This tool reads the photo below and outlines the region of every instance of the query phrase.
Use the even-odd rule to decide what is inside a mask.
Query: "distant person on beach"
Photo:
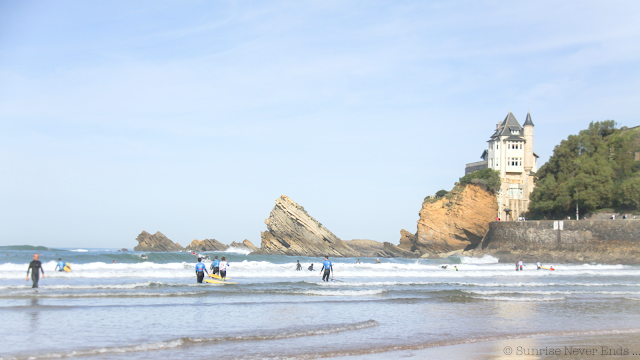
[[[379,264],[381,263],[379,259],[380,258],[376,258],[376,262],[374,263]]]
[[[540,270],[541,268],[541,264],[539,260],[538,259],[536,266],[537,264],[537,270]]]
[[[519,262],[516,261],[515,265],[516,271],[519,271]]]
[[[332,265],[331,261],[328,260],[328,256],[325,256],[325,259],[323,263],[323,267],[322,267],[320,272],[321,274],[324,269],[324,273],[322,279],[324,281],[329,281],[330,274],[333,272]]]
[[[38,285],[40,272],[42,272],[42,278],[44,278],[44,270],[43,270],[41,261],[38,260],[39,258],[38,254],[34,254],[34,260],[30,262],[29,267],[27,271],[27,276],[26,281],[30,280],[29,279],[29,271],[31,271],[32,282],[33,282],[32,288],[38,288]]]
[[[523,266],[526,266],[521,259],[518,263],[519,269],[521,271],[523,271]]]
[[[359,260],[358,258],[356,264],[361,264],[361,262]]]
[[[224,255],[219,263],[219,274],[222,280],[225,280],[227,271],[227,268],[229,265],[226,260]]]
[[[219,272],[219,265],[220,261],[218,260],[218,256],[215,256],[213,262],[212,260],[211,268],[212,274],[218,274]]]
[[[314,271],[313,266],[314,265],[312,262],[311,264],[308,268],[309,271]]]
[[[198,258],[198,262],[195,267],[195,271],[197,276],[197,281],[198,283],[202,283],[203,282],[205,271],[208,275],[208,272],[205,265],[201,262],[202,260],[202,258]]]
[[[113,260],[113,264],[116,264],[116,260]]]
[[[454,266],[455,271],[458,271],[457,266]]]
[[[301,264],[300,264],[299,260],[297,260],[296,267],[296,271],[300,271],[302,268]]]
[[[55,269],[53,270],[56,271],[64,271],[65,263],[59,258]]]

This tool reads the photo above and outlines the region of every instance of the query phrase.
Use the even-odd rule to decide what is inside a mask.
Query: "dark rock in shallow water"
[[[134,247],[134,251],[166,252],[179,251],[184,249],[178,244],[176,244],[159,231],[152,235],[146,231],[142,231],[136,239],[140,244]]]
[[[122,252],[126,252],[129,250],[125,248],[123,248],[117,251]]]
[[[186,248],[187,250],[196,251],[222,251],[227,250],[228,246],[214,239],[205,239],[200,241],[195,238]]]

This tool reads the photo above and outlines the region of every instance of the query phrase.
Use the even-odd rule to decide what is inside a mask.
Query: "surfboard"
[[[70,272],[71,270],[69,263],[65,263],[65,265],[63,269],[66,272]]]
[[[209,278],[210,277],[217,279],[222,279],[220,275],[214,274],[209,274]],[[230,279],[232,279],[228,277],[224,278],[228,280]]]
[[[235,282],[223,281],[207,279],[204,279],[205,282],[215,284],[238,284]]]
[[[539,268],[547,270],[555,271],[555,269],[548,268],[546,267],[542,267],[542,266]]]

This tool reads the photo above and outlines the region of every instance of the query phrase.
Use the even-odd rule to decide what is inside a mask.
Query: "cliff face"
[[[158,231],[153,235],[145,231],[141,231],[136,240],[140,243],[134,247],[135,252],[136,251],[169,252],[172,251],[179,251],[184,249],[178,244],[176,244],[170,240],[163,234]]]
[[[300,256],[320,256],[347,257],[358,256],[357,252],[352,249],[315,219],[308,214],[303,208],[285,195],[282,195],[277,201],[266,222],[268,231],[261,232],[261,253]]]
[[[384,244],[377,241],[365,239],[355,239],[353,240],[348,240],[344,241],[347,245],[355,251],[359,253],[358,257],[359,256],[366,257],[377,257],[384,256],[380,254],[384,249]]]
[[[425,201],[419,214],[417,233],[414,235],[406,231],[401,231],[400,248],[425,255],[430,254],[440,254],[475,246],[480,242],[489,228],[489,223],[494,220],[498,209],[496,198],[494,194],[480,185],[469,184],[467,185],[457,186],[447,195],[435,201]]]
[[[205,239],[200,241],[195,238],[186,248],[187,250],[196,251],[222,251],[227,250],[228,246],[223,244],[218,241],[214,239]]]

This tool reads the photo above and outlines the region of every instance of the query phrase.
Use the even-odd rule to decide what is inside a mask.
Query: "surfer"
[[[300,271],[302,268],[301,264],[300,264],[299,260],[297,260],[296,269],[296,271]]]
[[[376,258],[376,262],[374,263],[379,264],[381,263],[379,259],[380,258]]]
[[[311,263],[311,264],[308,268],[309,271],[314,271],[313,267],[313,263]]]
[[[519,263],[516,261],[515,265],[516,271],[519,271]]]
[[[206,271],[208,275],[208,272],[205,265],[201,262],[202,258],[198,258],[198,262],[195,267],[195,271],[197,276],[197,281],[198,283],[202,283],[204,278],[204,274]]]
[[[457,266],[454,266],[455,271],[458,271]]]
[[[53,270],[56,271],[64,271],[65,263],[59,258],[55,269]]]
[[[448,267],[448,265],[444,265],[440,267],[443,269],[447,269]]]
[[[224,255],[219,263],[219,273],[221,280],[225,281],[227,269],[228,265],[229,266],[225,259]]]
[[[213,262],[212,260],[211,268],[212,274],[218,274],[219,272],[219,265],[220,261],[218,260],[218,256],[215,256]]]
[[[523,271],[523,266],[525,266],[522,260],[520,260],[517,265],[518,265],[520,271]]]
[[[537,262],[537,270],[540,270],[541,268],[541,264],[539,260]]]
[[[323,281],[327,281],[328,283],[330,274],[331,273],[333,272],[332,265],[331,261],[328,260],[328,256],[325,256],[325,259],[323,263],[323,267],[322,267],[320,272],[321,274],[324,269],[324,273],[322,279]]]
[[[42,278],[44,278],[44,270],[43,270],[41,261],[38,260],[39,258],[38,254],[34,254],[34,260],[30,262],[29,267],[27,271],[27,276],[26,281],[30,280],[29,279],[29,271],[31,270],[32,281],[33,283],[32,288],[38,288],[38,285],[40,272],[42,272]]]
[[[356,264],[361,264],[360,260],[358,258]]]

